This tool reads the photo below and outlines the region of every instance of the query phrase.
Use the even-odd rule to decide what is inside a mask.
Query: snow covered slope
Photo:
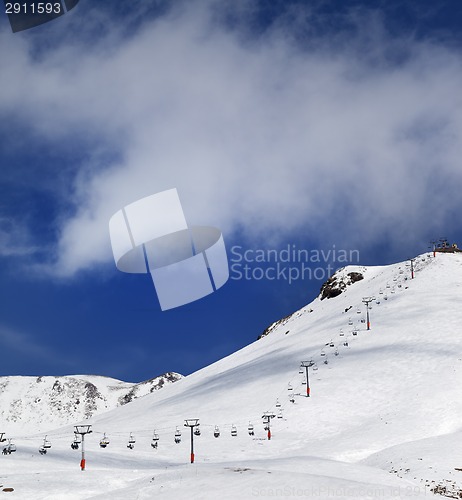
[[[462,379],[462,307],[462,257],[457,254],[440,255],[435,258],[422,255],[416,259],[414,280],[405,262],[383,267],[350,266],[337,272],[337,283],[344,283],[341,294],[321,300],[321,296],[304,308],[271,327],[261,339],[234,354],[159,391],[89,420],[95,432],[87,437],[88,471],[78,472],[78,452],[69,449],[73,428],[61,428],[49,434],[54,446],[44,458],[36,453],[41,437],[28,434],[14,436],[19,451],[1,458],[0,483],[15,487],[24,499],[143,498],[216,498],[233,499],[262,497],[373,498],[428,498],[431,489],[448,491],[462,489],[462,455],[452,443],[462,438],[462,400],[458,397]],[[185,418],[199,418],[202,434],[195,437],[196,464],[189,464],[189,435],[183,424]],[[311,397],[307,397],[303,373],[298,373],[301,360],[317,363],[309,369]],[[272,440],[268,440],[260,418],[266,411],[276,415],[271,421]],[[367,330],[364,297],[374,297],[370,311],[371,330]],[[97,445],[104,432],[112,442],[105,450]],[[175,427],[183,432],[182,443],[174,444]],[[154,428],[159,437],[157,450],[150,447]],[[131,451],[126,446],[130,432],[137,440]],[[255,432],[251,437],[246,430],[251,421]],[[219,439],[212,436],[216,425],[221,431]],[[350,273],[360,273],[364,279],[351,279]],[[238,436],[230,435],[234,425]],[[36,472],[25,477],[24,470]],[[54,472],[61,471],[58,481]]]
[[[52,377],[48,376],[34,377],[0,377],[0,421],[4,432],[38,432],[48,430],[86,418],[125,404],[161,388],[165,385],[179,380],[182,376],[176,373],[168,373],[137,384],[129,383],[107,377],[95,376],[70,376]]]

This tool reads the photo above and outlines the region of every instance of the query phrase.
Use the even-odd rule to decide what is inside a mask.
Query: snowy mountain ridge
[[[90,418],[98,414],[128,403],[162,388],[166,385],[180,380],[182,376],[173,372],[169,372],[149,380],[133,384],[107,377],[78,375],[72,376],[52,376],[24,377],[20,376],[0,377],[0,420],[3,429],[7,429],[11,432],[28,431],[44,431],[65,425],[77,421]]]

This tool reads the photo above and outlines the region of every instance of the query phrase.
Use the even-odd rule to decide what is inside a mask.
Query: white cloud
[[[257,238],[289,238],[294,228],[349,245],[372,242],[390,232],[395,238],[418,238],[445,222],[453,211],[462,208],[458,193],[461,182],[462,130],[462,100],[459,93],[462,69],[460,55],[429,43],[408,40],[403,61],[393,62],[386,51],[389,45],[395,53],[401,45],[383,32],[360,51],[357,39],[329,45],[325,40],[310,40],[310,49],[297,48],[282,27],[254,41],[212,23],[209,9],[191,10],[184,7],[149,23],[122,44],[102,39],[89,51],[67,45],[36,60],[28,55],[27,39],[2,34],[2,66],[11,70],[1,75],[0,111],[12,110],[50,141],[70,140],[74,134],[88,134],[113,149],[117,162],[102,164],[92,150],[73,186],[74,215],[62,217],[54,272],[65,275],[112,260],[108,232],[108,218],[121,207],[144,196],[176,186],[189,223],[212,224],[229,233],[238,227]]]

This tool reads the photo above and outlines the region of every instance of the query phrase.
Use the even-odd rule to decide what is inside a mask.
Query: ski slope
[[[46,456],[37,453],[44,436],[30,433],[11,436],[19,451],[0,458],[0,485],[13,488],[20,499],[87,499],[214,498],[233,499],[267,497],[366,498],[427,498],[436,487],[447,492],[462,490],[462,454],[454,444],[461,438],[462,402],[457,394],[462,381],[462,311],[457,307],[462,298],[462,257],[457,254],[437,254],[436,258],[421,255],[415,260],[415,280],[405,262],[381,267],[350,266],[336,273],[340,276],[359,271],[365,278],[350,285],[337,297],[312,302],[272,328],[270,333],[247,347],[161,390],[88,420],[94,430],[86,439],[87,470],[79,471],[80,451],[70,450],[74,427],[63,427],[47,434],[53,445]],[[199,418],[201,435],[195,437],[195,464],[189,464],[189,430],[183,426],[185,418]],[[314,360],[318,369],[309,368],[311,397],[307,398],[303,375],[298,372],[301,360]],[[271,441],[262,425],[262,416],[266,411],[276,415],[271,421]],[[375,297],[370,310],[371,329],[367,331],[364,297]],[[105,450],[97,445],[105,432],[111,443]],[[157,450],[150,447],[154,428],[159,437]],[[134,450],[126,449],[130,432],[136,439]],[[182,433],[182,443],[173,443],[176,426]],[[246,429],[251,421],[256,433],[250,437]],[[219,426],[220,438],[213,437],[215,426]],[[230,436],[234,425],[238,436]]]

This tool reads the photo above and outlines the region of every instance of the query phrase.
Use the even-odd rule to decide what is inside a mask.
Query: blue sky
[[[100,374],[137,382],[169,370],[188,374],[250,343],[272,322],[300,308],[315,297],[324,279],[232,279],[215,294],[180,308],[161,312],[150,277],[118,272],[112,258],[108,227],[110,215],[142,197],[176,187],[189,223],[221,228],[228,250],[282,250],[288,247],[309,250],[358,250],[361,264],[386,264],[426,251],[430,239],[444,236],[462,245],[461,201],[462,113],[461,2],[330,1],[228,2],[214,0],[187,2],[146,1],[110,2],[82,0],[76,8],[57,20],[24,32],[12,34],[6,16],[0,17],[0,280],[1,286],[0,323],[1,375]],[[331,261],[311,264],[313,269],[342,266]]]

